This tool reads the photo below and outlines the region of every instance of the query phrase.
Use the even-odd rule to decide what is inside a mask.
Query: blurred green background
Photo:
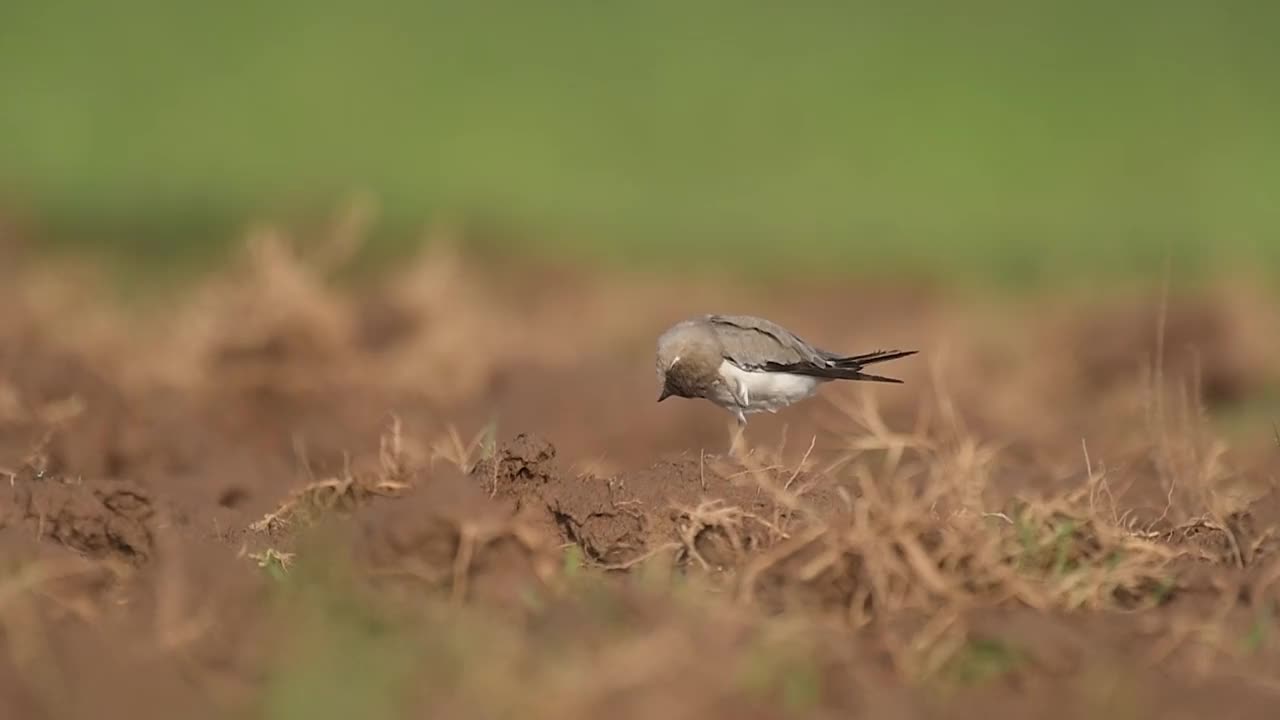
[[[217,257],[254,219],[323,216],[354,192],[369,192],[381,205],[376,248],[390,253],[417,241],[425,224],[444,217],[507,249],[621,263],[725,262],[742,269],[794,270],[804,267],[876,273],[892,270],[1024,282],[1109,273],[1160,274],[1166,259],[1190,270],[1280,267],[1280,3],[1262,1],[988,2],[517,1],[348,3],[292,0],[217,2],[7,0],[0,11],[0,206],[32,222],[39,243],[104,250],[131,263],[170,267]]]

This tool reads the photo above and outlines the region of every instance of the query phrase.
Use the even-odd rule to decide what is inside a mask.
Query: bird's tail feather
[[[858,355],[831,358],[831,362],[835,367],[846,368],[853,368],[898,359],[916,354],[916,350],[880,350]]]
[[[812,363],[770,364],[767,368],[774,371],[792,373],[833,380],[838,379],[902,384],[903,380],[861,372],[866,365],[902,358],[916,354],[915,350],[906,351],[892,350],[873,352],[855,356],[833,357],[828,360],[828,364],[817,365]]]
[[[830,367],[826,368],[811,368],[800,373],[826,379],[841,380],[853,380],[901,384],[905,381],[900,379],[861,372],[860,368],[852,367]]]

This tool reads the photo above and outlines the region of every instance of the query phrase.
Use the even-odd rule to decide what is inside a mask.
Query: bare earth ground
[[[346,290],[328,281],[344,244],[301,260],[284,239],[264,231],[239,265],[158,307],[123,308],[87,274],[0,259],[0,544],[0,718],[340,717],[531,718],[1015,717],[1086,718],[1270,717],[1280,696],[1278,443],[1269,419],[1244,422],[1227,443],[1206,416],[1268,393],[1280,379],[1280,309],[1269,295],[1232,284],[1193,292],[988,301],[917,287],[741,287],[735,283],[476,268],[439,248],[375,285]],[[652,341],[669,322],[706,311],[766,314],[820,345],[853,351],[910,346],[923,351],[892,368],[907,385],[826,387],[818,400],[751,422],[749,456],[727,458],[728,414],[688,400],[657,404]]]

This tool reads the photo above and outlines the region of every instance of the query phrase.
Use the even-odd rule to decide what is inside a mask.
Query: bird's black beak
[[[661,402],[669,397],[673,394],[668,386],[664,386],[656,402]]]

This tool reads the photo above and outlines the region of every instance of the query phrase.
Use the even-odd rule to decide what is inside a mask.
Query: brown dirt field
[[[373,284],[348,287],[332,281],[333,254],[302,258],[271,232],[255,238],[242,263],[160,304],[123,304],[90,272],[12,258],[0,275],[0,605],[0,718],[639,717],[1101,718],[1270,717],[1280,698],[1279,439],[1268,417],[1241,414],[1280,384],[1280,304],[1239,282],[1172,294],[983,298],[923,287],[748,287],[723,278],[592,277],[560,269],[478,268],[440,247]],[[902,345],[923,351],[893,367],[906,385],[825,387],[818,399],[750,422],[748,455],[728,457],[729,416],[708,404],[654,401],[653,339],[669,322],[707,310],[763,314],[826,346],[855,350]]]

